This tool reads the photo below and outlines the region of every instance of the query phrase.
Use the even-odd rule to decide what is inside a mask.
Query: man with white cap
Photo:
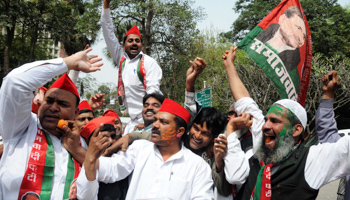
[[[239,176],[226,176],[227,180],[232,183],[244,184],[238,194],[237,199],[300,199],[315,199],[321,186],[344,176],[350,172],[350,162],[346,162],[350,159],[350,138],[346,137],[340,139],[337,143],[312,146],[308,146],[303,139],[304,132],[307,124],[307,115],[305,109],[297,102],[287,99],[283,99],[274,103],[269,110],[260,131],[253,132],[254,146],[254,155],[249,159],[241,149],[235,134],[231,134],[233,142],[229,147],[228,154],[225,159],[225,173],[232,175],[237,169],[241,170]],[[262,115],[257,106],[246,105],[252,101],[249,97],[245,97],[246,102],[241,102],[247,110],[251,112],[254,120],[261,119]],[[230,73],[229,78],[230,86],[238,85],[244,87],[236,73]],[[235,56],[235,51],[232,47],[226,58],[233,61]],[[227,68],[228,73],[235,71],[234,66],[225,61],[224,63]],[[231,133],[236,129],[229,121],[226,132]]]
[[[165,99],[156,116],[152,129],[152,142],[145,140],[139,140],[130,145],[126,152],[119,152],[111,157],[100,157],[104,149],[110,144],[104,135],[95,133],[92,135],[82,171],[77,180],[78,199],[97,199],[98,184],[97,180],[107,183],[112,183],[124,178],[133,172],[126,199],[213,199],[213,184],[210,167],[205,162],[202,158],[196,155],[186,148],[181,141],[182,136],[183,137],[190,119],[190,113],[183,107],[177,103],[169,99]]]
[[[131,120],[128,124],[125,130],[129,130],[129,127],[142,124],[143,120],[141,111],[143,107],[142,99],[145,94],[149,94],[155,92],[160,92],[160,82],[162,78],[162,70],[155,60],[142,52],[143,48],[142,40],[140,32],[136,25],[131,28],[125,35],[123,45],[120,45],[119,41],[114,33],[114,28],[110,13],[109,4],[111,0],[104,0],[101,16],[101,24],[105,41],[106,41],[107,47],[113,58],[114,62],[118,64],[118,101],[123,115],[126,110],[130,116]]]
[[[88,57],[87,53],[93,49],[88,49],[68,57],[35,62],[26,64],[11,71],[4,79],[0,91],[0,131],[2,134],[4,142],[4,152],[0,162],[0,199],[20,199],[29,193],[35,193],[39,195],[41,199],[67,199],[71,182],[79,171],[79,166],[75,165],[70,155],[64,147],[62,140],[63,136],[71,133],[66,124],[62,129],[57,128],[59,119],[74,120],[78,113],[79,95],[75,86],[65,72],[69,70],[76,70],[86,72],[92,72],[100,69],[101,63],[95,63],[101,59],[96,59],[97,56]],[[38,115],[31,112],[32,105],[33,91],[50,81],[52,78],[62,74],[64,75],[55,81],[45,94],[44,99],[38,111]]]

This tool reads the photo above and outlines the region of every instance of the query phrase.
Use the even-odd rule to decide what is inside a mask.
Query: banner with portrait
[[[283,0],[280,4],[267,15],[242,41],[236,45],[242,49],[256,62],[258,66],[262,68],[266,74],[272,81],[276,87],[281,99],[287,98],[297,101],[303,106],[305,103],[310,78],[312,59],[312,44],[310,30],[299,0]]]

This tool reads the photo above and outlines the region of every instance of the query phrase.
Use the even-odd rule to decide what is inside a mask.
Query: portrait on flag
[[[311,68],[312,49],[311,42],[311,36],[308,24],[303,12],[300,2],[297,0],[284,0],[274,9],[237,45],[242,49],[260,66],[275,85],[282,99],[287,98],[297,101],[303,105],[305,101],[307,91]]]

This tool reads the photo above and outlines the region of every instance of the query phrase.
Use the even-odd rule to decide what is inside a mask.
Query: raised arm
[[[122,45],[120,45],[119,41],[116,36],[115,36],[113,23],[110,15],[110,11],[109,6],[110,0],[104,0],[103,9],[102,8],[101,19],[101,23],[103,34],[107,47],[113,58],[116,63],[119,64],[121,58],[124,52]]]
[[[250,97],[249,93],[248,91],[239,77],[236,69],[233,63],[236,57],[236,48],[230,47],[230,50],[222,56],[223,60],[223,64],[224,64],[228,79],[232,95],[233,95],[235,101],[237,101],[242,98],[245,97]]]
[[[206,66],[206,63],[204,59],[197,57],[194,61],[190,61],[191,65],[187,71],[186,74],[186,80],[185,99],[185,104],[184,102],[185,107],[191,114],[191,118],[196,115],[199,111],[199,109],[197,105],[198,104],[195,100],[195,91],[194,87],[195,81],[197,78],[202,72]]]
[[[338,141],[340,139],[340,135],[338,133],[337,124],[334,117],[333,102],[334,104],[334,93],[339,83],[339,79],[337,71],[332,71],[322,77],[323,86],[322,86],[323,94],[321,98],[319,106],[316,112],[315,119],[315,130],[318,137],[320,143],[330,142],[331,143]]]
[[[80,52],[68,57],[44,61],[39,61],[27,64],[26,64],[11,71],[4,79],[0,91],[0,132],[5,141],[14,137],[22,131],[26,129],[30,122],[31,112],[31,104],[34,90],[45,84],[54,77],[73,69],[86,72],[98,71],[102,63],[95,63],[102,59],[96,59],[97,55],[88,59],[87,54],[91,49],[88,50]]]

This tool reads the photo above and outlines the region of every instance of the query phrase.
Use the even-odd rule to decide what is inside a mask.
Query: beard
[[[282,139],[278,138],[276,138],[275,146],[271,149],[268,148],[265,144],[265,136],[262,137],[262,142],[260,146],[254,155],[255,159],[256,157],[259,161],[263,161],[265,165],[267,165],[273,163],[277,163],[283,160],[289,154],[292,149],[294,145],[294,139],[292,135],[293,130],[288,130]]]

